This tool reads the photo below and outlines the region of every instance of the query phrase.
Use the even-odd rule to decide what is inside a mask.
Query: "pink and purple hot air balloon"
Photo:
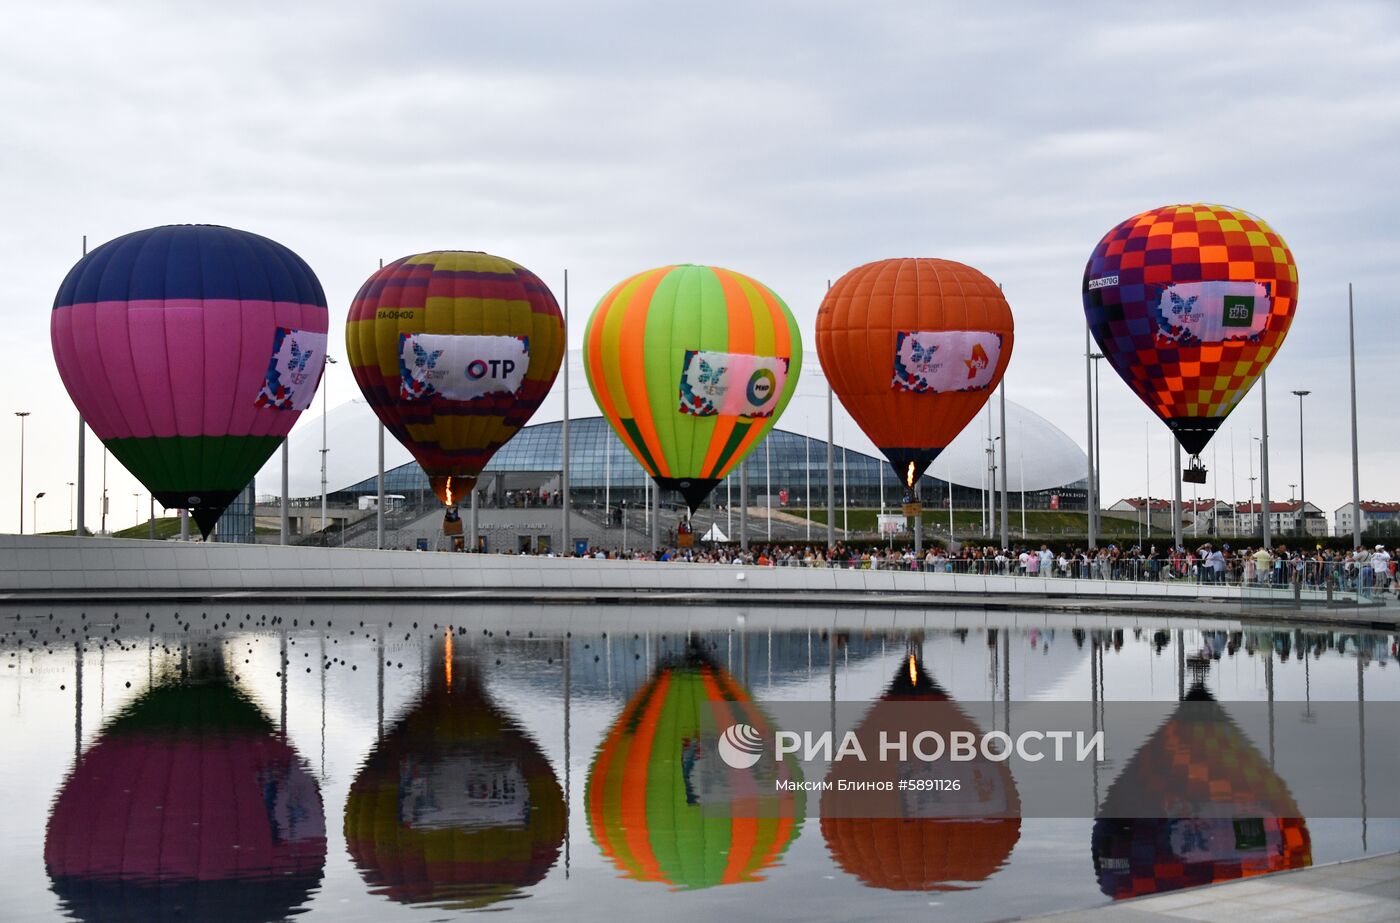
[[[173,225],[132,232],[96,248],[71,268],[55,299],[50,335],[59,373],[79,412],[112,453],[165,507],[189,509],[206,538],[223,512],[285,437],[318,388],[325,361],[328,315],[323,288],[307,264],[287,247],[256,234],[214,225]]]

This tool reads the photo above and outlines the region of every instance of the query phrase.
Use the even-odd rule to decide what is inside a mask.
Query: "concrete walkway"
[[[1264,923],[1268,921],[1400,921],[1400,852],[1297,871],[1256,877],[1120,902],[1106,907],[1061,913],[1033,918],[1044,921],[1087,921],[1091,923],[1147,923],[1151,921],[1219,921],[1223,923]]]

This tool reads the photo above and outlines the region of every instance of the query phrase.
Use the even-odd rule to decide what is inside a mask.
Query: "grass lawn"
[[[1055,536],[1085,535],[1087,531],[1087,514],[1082,512],[1054,511],[1027,511],[1025,515],[1026,532],[1033,535]],[[1104,516],[1101,521],[1101,534],[1107,537],[1137,538],[1139,525],[1132,520]],[[955,533],[962,534],[981,530],[982,525],[982,512],[974,510],[954,510],[953,516]],[[877,509],[850,509],[847,521],[851,531],[873,532],[876,528]],[[926,508],[922,517],[927,527],[946,532],[948,521],[947,510],[931,510]],[[1021,534],[1021,515],[1019,510],[1012,509],[1009,516],[1009,525],[1013,534]],[[827,511],[813,509],[812,520],[825,524]],[[841,526],[843,522],[843,513],[838,509],[836,513],[836,525]],[[1170,537],[1169,533],[1157,528],[1153,534],[1157,537]],[[801,517],[805,511],[789,508],[785,511]],[[898,512],[898,507],[890,509],[893,514]]]

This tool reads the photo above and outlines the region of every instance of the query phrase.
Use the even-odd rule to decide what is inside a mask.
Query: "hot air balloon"
[[[705,712],[718,730],[746,724],[761,739],[771,739],[771,724],[734,678],[695,647],[683,655],[663,662],[652,679],[631,698],[598,750],[589,776],[586,799],[590,829],[600,849],[628,879],[665,883],[680,891],[762,880],[764,870],[776,864],[799,831],[805,807],[802,792],[776,791],[776,779],[801,779],[795,760],[775,764],[767,756],[748,769],[731,769],[719,756],[721,741],[705,734]],[[704,810],[706,804],[726,803],[730,816]]]
[[[882,452],[916,501],[919,480],[928,467],[979,411],[1006,371],[1015,341],[1012,312],[999,287],[979,271],[963,264],[942,259],[906,258],[872,262],[845,273],[829,290],[817,314],[817,351],[823,369],[836,395],[863,431]]]
[[[53,804],[44,845],[44,859],[53,889],[69,914],[79,919],[109,921],[194,920],[259,922],[286,917],[308,901],[321,882],[326,854],[325,820],[318,783],[255,703],[227,679],[221,658],[208,650],[194,652],[189,679],[172,676],[138,697],[103,728],[94,744],[80,757]]]
[[[1244,211],[1216,205],[1168,205],[1131,217],[1110,230],[1095,247],[1084,272],[1083,299],[1090,331],[1110,364],[1146,405],[1163,420],[1192,459],[1185,480],[1204,484],[1206,473],[1198,457],[1216,431],[1257,380],[1283,342],[1293,318],[1298,294],[1297,268],[1286,244],[1263,220]]]
[[[564,355],[564,320],[553,295],[538,277],[513,261],[479,252],[437,251],[396,259],[370,276],[354,298],[347,321],[347,350],[358,385],[388,430],[414,455],[452,520],[456,503],[469,492],[493,455],[527,422],[551,388]]]
[[[51,341],[60,376],[83,418],[114,455],[165,507],[188,509],[206,538],[224,509],[242,491],[285,436],[315,393],[324,366],[328,317],[323,289],[311,269],[290,249],[256,234],[219,226],[181,224],[128,233],[95,249],[72,267],[57,293],[51,319]]]
[[[1092,852],[1095,870],[1101,890],[1115,900],[1312,865],[1311,846],[1307,824],[1285,783],[1198,681],[1175,716],[1167,720],[1132,758],[1108,790],[1092,830]],[[1229,816],[1182,817],[1183,804],[1229,805]],[[1156,817],[1126,817],[1146,802],[1154,802],[1162,809]]]
[[[474,665],[460,655],[454,659],[450,630],[433,657],[437,663],[425,694],[375,747],[352,783],[346,805],[344,830],[349,853],[373,892],[407,904],[429,904],[455,909],[480,909],[523,896],[524,889],[541,881],[558,859],[567,820],[562,790],[547,759],[530,737],[491,700]]]
[[[585,370],[596,401],[615,432],[660,487],[680,491],[692,513],[716,485],[767,435],[793,395],[801,367],[802,345],[796,322],[784,302],[762,283],[734,271],[709,266],[674,265],[641,272],[618,283],[600,300],[588,322],[584,342]]]
[[[871,760],[854,768],[843,762],[834,763],[828,777],[834,789],[822,791],[821,829],[832,856],[841,867],[868,886],[890,890],[948,891],[973,889],[1003,867],[1020,836],[1019,795],[1006,763],[981,758],[963,763],[884,760]],[[946,738],[956,730],[982,734],[929,675],[916,648],[909,653],[890,686],[855,732],[865,754],[880,754],[882,734],[893,741],[903,732],[910,738],[928,729]],[[959,772],[960,790],[920,793],[901,784],[926,777],[950,779],[950,769]],[[890,791],[862,792],[856,795],[835,791],[837,779],[893,783]],[[920,711],[917,718],[905,703],[939,703],[937,707]]]

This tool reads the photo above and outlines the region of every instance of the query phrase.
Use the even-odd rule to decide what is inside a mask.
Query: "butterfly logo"
[[[1175,292],[1170,292],[1171,310],[1174,315],[1189,314],[1196,303],[1199,296],[1192,296],[1188,299],[1184,299]]]
[[[702,357],[699,361],[699,369],[698,384],[704,386],[705,393],[712,396],[716,395],[719,389],[720,380],[727,367],[723,366],[716,368],[711,365]]]
[[[911,364],[916,365],[922,365],[931,361],[934,354],[938,348],[936,344],[921,345],[916,339],[911,343]]]
[[[292,340],[290,344],[291,357],[288,366],[289,371],[296,372],[304,371],[314,351],[309,349],[304,351],[299,347],[297,341]]]
[[[415,356],[415,367],[421,369],[430,371],[434,369],[438,360],[443,355],[443,349],[435,350],[430,353],[424,349],[421,345],[416,342],[412,344]]]
[[[292,339],[290,343],[290,358],[288,362],[288,375],[293,385],[301,385],[306,379],[305,372],[310,359],[314,353],[313,349],[302,350],[296,340]]]

